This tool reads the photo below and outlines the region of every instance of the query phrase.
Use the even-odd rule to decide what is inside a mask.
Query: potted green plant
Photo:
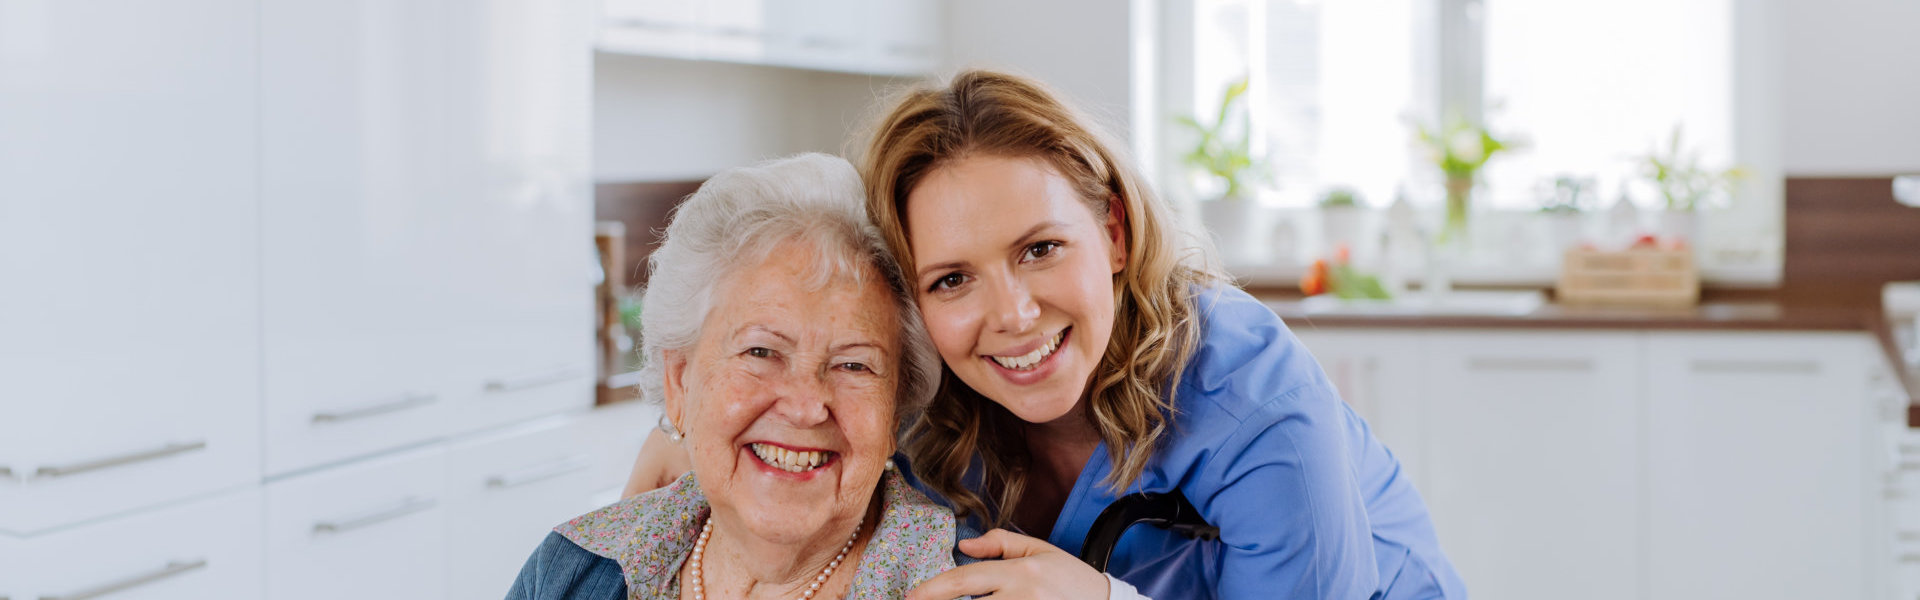
[[[1661,216],[1661,234],[1671,240],[1693,243],[1697,226],[1694,212],[1708,206],[1723,206],[1732,202],[1734,190],[1745,174],[1739,167],[1713,169],[1702,166],[1700,152],[1687,149],[1683,141],[1682,127],[1675,125],[1665,146],[1638,158],[1641,171],[1663,202],[1664,211]]]
[[[1415,123],[1417,138],[1427,157],[1444,175],[1446,192],[1446,218],[1438,240],[1443,243],[1460,239],[1466,231],[1473,189],[1476,185],[1479,171],[1495,156],[1518,147],[1516,143],[1497,136],[1484,126],[1470,122],[1457,115],[1450,115],[1437,130],[1422,123]]]
[[[1252,196],[1252,187],[1265,177],[1263,167],[1252,157],[1250,124],[1242,101],[1248,89],[1248,80],[1243,76],[1226,87],[1211,123],[1203,123],[1191,116],[1180,115],[1174,121],[1194,135],[1193,143],[1181,157],[1183,163],[1214,183],[1220,193],[1203,199],[1200,206],[1203,222],[1228,262],[1251,262],[1258,259],[1261,253],[1258,245],[1261,222],[1258,203]]]
[[[1329,248],[1343,246],[1352,247],[1360,244],[1364,215],[1362,211],[1360,194],[1354,189],[1346,186],[1335,186],[1324,191],[1319,198],[1318,205],[1324,238],[1323,245]]]
[[[1582,242],[1584,224],[1584,215],[1592,205],[1595,182],[1592,178],[1579,178],[1567,175],[1562,175],[1554,178],[1541,196],[1539,217],[1546,229],[1544,237],[1551,250],[1557,253]]]

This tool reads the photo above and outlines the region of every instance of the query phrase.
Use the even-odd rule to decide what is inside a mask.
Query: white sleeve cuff
[[[1152,600],[1140,594],[1135,587],[1108,574],[1106,576],[1109,581],[1109,600]]]

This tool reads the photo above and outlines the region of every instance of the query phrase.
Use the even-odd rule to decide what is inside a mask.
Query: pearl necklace
[[[712,529],[712,520],[710,517],[703,527],[694,547],[691,557],[691,569],[693,596],[695,600],[705,600],[704,591],[704,581],[702,568],[704,549],[710,537]],[[839,566],[852,548],[860,533],[860,529],[864,524],[864,514],[857,524],[853,533],[837,554],[809,586],[799,600],[811,600],[826,581]]]

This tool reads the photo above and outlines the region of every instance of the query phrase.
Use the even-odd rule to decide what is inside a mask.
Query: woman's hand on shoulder
[[[922,583],[908,594],[907,600],[949,600],[963,596],[990,596],[995,599],[1074,600],[1107,600],[1109,593],[1108,577],[1077,558],[1043,540],[995,528],[980,537],[958,541],[960,551],[971,557],[992,560],[961,566],[938,575]]]
[[[645,441],[622,494],[623,499],[670,485],[691,469],[690,461],[683,447],[669,440],[663,432],[653,429]]]

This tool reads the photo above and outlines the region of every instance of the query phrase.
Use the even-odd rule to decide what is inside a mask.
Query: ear
[[[1111,266],[1113,274],[1119,274],[1127,264],[1128,255],[1129,227],[1126,205],[1117,195],[1109,194],[1106,220],[1104,224],[1110,245]]]
[[[662,352],[664,393],[663,406],[665,415],[674,428],[684,435],[688,431],[684,418],[686,403],[685,374],[688,364],[688,358],[683,350],[666,350]]]

